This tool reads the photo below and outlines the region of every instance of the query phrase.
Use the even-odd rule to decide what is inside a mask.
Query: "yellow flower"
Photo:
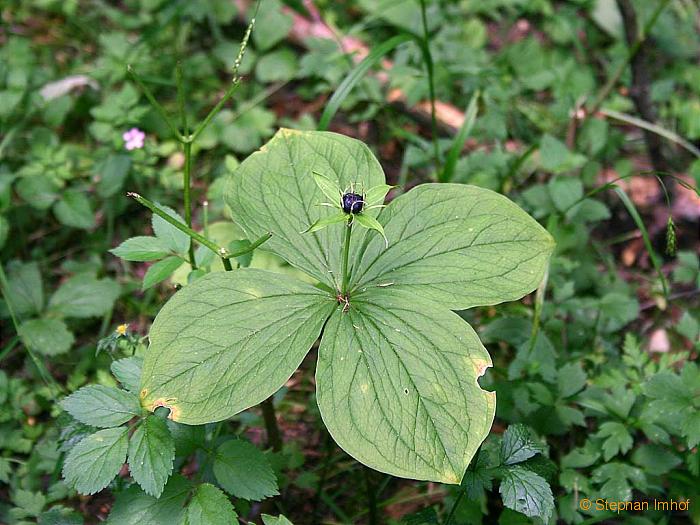
[[[128,328],[128,324],[122,324],[117,327],[116,332],[118,334],[121,336],[125,336]]]

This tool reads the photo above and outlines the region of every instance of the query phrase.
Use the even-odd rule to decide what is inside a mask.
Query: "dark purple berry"
[[[349,192],[342,195],[342,208],[345,213],[350,214],[359,214],[362,210],[364,203],[363,197],[356,193]]]

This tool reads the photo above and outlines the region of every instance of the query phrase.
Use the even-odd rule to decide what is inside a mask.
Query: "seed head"
[[[364,200],[361,194],[353,193],[353,192],[343,193],[342,200],[342,208],[344,213],[349,214],[358,214],[362,211],[364,204]]]

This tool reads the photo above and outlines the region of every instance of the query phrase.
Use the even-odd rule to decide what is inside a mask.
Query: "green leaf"
[[[249,442],[241,440],[230,440],[219,446],[216,452],[213,469],[218,483],[228,492],[237,497],[254,501],[259,501],[265,498],[279,494],[275,474],[265,454]]]
[[[191,482],[179,475],[174,475],[170,479],[161,496],[157,499],[144,493],[135,485],[120,493],[117,497],[108,519],[108,523],[116,525],[177,525],[182,523],[185,515],[184,505],[189,495],[191,487]]]
[[[49,302],[49,308],[67,317],[83,318],[100,316],[110,311],[120,292],[120,286],[116,281],[107,278],[99,279],[87,274],[80,274],[71,278],[61,285],[51,298]]]
[[[169,250],[176,253],[183,254],[188,252],[190,240],[189,236],[159,216],[154,214],[152,217],[152,227],[155,234]],[[182,224],[186,224],[183,218],[175,211],[171,208],[158,203],[156,203],[159,208]]]
[[[360,225],[368,229],[376,231],[381,235],[385,242],[385,247],[388,247],[388,241],[384,232],[382,225],[374,218],[363,213],[362,214],[356,215],[355,218]]]
[[[570,363],[559,368],[557,379],[559,394],[562,398],[570,397],[584,388],[586,384],[587,378],[586,374],[579,363]]]
[[[277,43],[285,38],[292,26],[293,20],[291,16],[283,11],[283,6],[279,0],[270,0],[261,3],[256,18],[255,28],[252,33],[252,38],[256,45],[256,49],[265,50],[269,49]]]
[[[89,385],[80,389],[64,399],[60,405],[76,419],[85,424],[97,427],[106,428],[118,426],[141,414],[142,410],[135,396],[125,391],[115,388],[102,385]]]
[[[501,450],[501,455],[502,463],[506,465],[511,465],[522,462],[545,450],[544,446],[533,439],[530,429],[524,425],[520,424],[513,424],[508,427],[504,433]]]
[[[9,296],[16,314],[21,315],[39,314],[43,310],[44,304],[44,298],[42,280],[37,262],[30,262],[26,263],[14,262],[9,265],[8,270],[8,288],[7,292]]]
[[[183,262],[181,258],[176,256],[171,256],[155,263],[149,267],[144,277],[142,285],[142,290],[145,290],[161,282],[169,277],[181,266]]]
[[[86,495],[90,495],[103,490],[119,472],[126,459],[128,444],[128,428],[124,427],[101,430],[85,438],[72,448],[65,460],[63,468],[63,475],[68,484],[72,486],[80,493]]]
[[[264,83],[273,82],[287,81],[294,78],[298,70],[296,55],[289,49],[284,48],[265,55],[258,60],[255,71],[257,80]]]
[[[40,514],[38,518],[38,525],[83,525],[84,523],[83,517],[72,509],[60,506],[52,508],[49,510]]]
[[[110,251],[114,255],[128,261],[150,261],[163,258],[169,254],[169,249],[160,238],[149,236],[138,236],[127,239],[118,246]]]
[[[95,225],[95,217],[89,200],[85,193],[73,190],[69,190],[64,192],[60,200],[54,205],[53,210],[58,220],[64,225],[82,229],[92,229]]]
[[[506,197],[486,189],[460,184],[422,184],[393,200],[379,215],[378,221],[383,225],[389,247],[377,236],[350,241],[363,244],[352,263],[351,289],[362,289],[392,284],[392,288],[400,288],[436,301],[451,309],[466,309],[474,306],[489,305],[518,299],[537,288],[542,279],[554,243],[550,235],[533,219]]]
[[[186,521],[186,525],[211,525],[232,524],[236,522],[237,515],[228,497],[218,488],[208,483],[203,483],[198,486],[187,508]]]
[[[390,190],[395,187],[385,184],[381,184],[367,190],[364,196],[365,205],[370,206],[378,204],[383,204],[386,196]]]
[[[339,213],[320,219],[315,222],[306,230],[302,233],[312,233],[323,229],[330,225],[339,223],[347,221],[348,217],[344,212],[339,212]]]
[[[480,388],[476,380],[492,362],[473,329],[457,315],[419,295],[391,288],[373,289],[355,296],[346,314],[339,305],[324,328],[317,365],[317,399],[323,420],[336,442],[353,457],[374,469],[397,476],[455,484],[460,483],[467,466],[491,427],[495,408],[495,395]]]
[[[342,195],[342,190],[336,182],[321,174],[316,172],[313,172],[314,181],[325,196],[329,200],[329,204],[333,204],[337,207],[340,207],[340,203]]]
[[[143,364],[143,360],[141,357],[133,356],[114,361],[112,363],[110,368],[113,374],[124,387],[131,392],[138,392],[140,384],[141,372]]]
[[[165,404],[171,409],[173,420],[189,424],[201,424],[225,419],[264,400],[281,387],[298,366],[319,334],[326,317],[336,304],[334,299],[312,286],[279,274],[253,269],[240,269],[233,272],[217,272],[204,276],[176,293],[157,315],[150,332],[150,348],[145,357],[142,379],[142,404],[150,410]]]
[[[632,455],[632,461],[647,472],[653,475],[663,475],[668,473],[677,467],[682,463],[681,459],[667,447],[651,444],[645,444],[638,447]]]
[[[31,349],[44,355],[48,356],[61,354],[66,352],[70,349],[74,342],[74,337],[63,321],[56,319],[33,319],[22,323],[19,328],[19,334],[22,338],[25,344]]]
[[[97,192],[100,197],[105,198],[115,195],[122,187],[131,166],[131,159],[129,155],[123,154],[110,154],[99,166],[98,172],[96,175],[98,179],[97,186]]]
[[[262,514],[261,516],[264,525],[293,525],[293,523],[283,515],[276,516],[272,516],[267,514]]]
[[[247,238],[256,239],[271,231],[273,237],[264,244],[265,250],[275,253],[297,268],[335,289],[341,286],[342,228],[328,228],[309,234],[300,232],[316,221],[336,213],[335,209],[318,205],[326,199],[314,180],[313,172],[322,174],[340,188],[346,188],[353,184],[359,189],[368,189],[385,182],[382,168],[370,150],[360,141],[334,133],[282,129],[259,151],[249,156],[239,167],[232,178],[226,200],[232,210],[234,221],[244,229]],[[359,229],[353,235],[351,255],[356,252],[366,232]],[[376,211],[367,211],[368,215],[376,215]]]
[[[596,435],[599,438],[606,438],[603,444],[603,449],[604,459],[606,462],[619,453],[623,454],[630,450],[633,444],[633,439],[626,426],[621,423],[612,421],[608,421],[600,425],[600,429]]]
[[[33,175],[21,177],[16,186],[17,192],[21,198],[31,206],[39,210],[45,210],[49,208],[59,196],[58,190],[61,188],[58,183],[47,176],[41,175]]]
[[[549,520],[554,508],[554,501],[549,484],[539,475],[522,467],[517,466],[506,469],[499,490],[505,506],[531,517],[540,517],[546,524]]]
[[[156,416],[147,416],[140,424],[132,436],[129,443],[128,458],[129,468],[132,476],[146,493],[159,498],[169,477],[172,472],[175,453],[174,441],[170,433],[165,420]]]

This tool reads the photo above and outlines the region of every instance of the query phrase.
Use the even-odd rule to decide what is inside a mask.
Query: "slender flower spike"
[[[122,137],[125,142],[125,149],[130,151],[136,149],[140,149],[144,147],[145,133],[137,128],[132,128],[123,134]]]
[[[383,184],[372,187],[364,193],[357,193],[353,186],[343,191],[333,180],[317,172],[313,172],[314,180],[321,191],[330,202],[321,203],[321,205],[333,207],[339,210],[339,213],[317,220],[303,233],[309,233],[318,231],[332,224],[343,222],[347,224],[357,222],[360,226],[377,231],[381,234],[388,248],[388,242],[381,224],[374,218],[363,213],[362,211],[383,207],[384,199],[393,186]]]

